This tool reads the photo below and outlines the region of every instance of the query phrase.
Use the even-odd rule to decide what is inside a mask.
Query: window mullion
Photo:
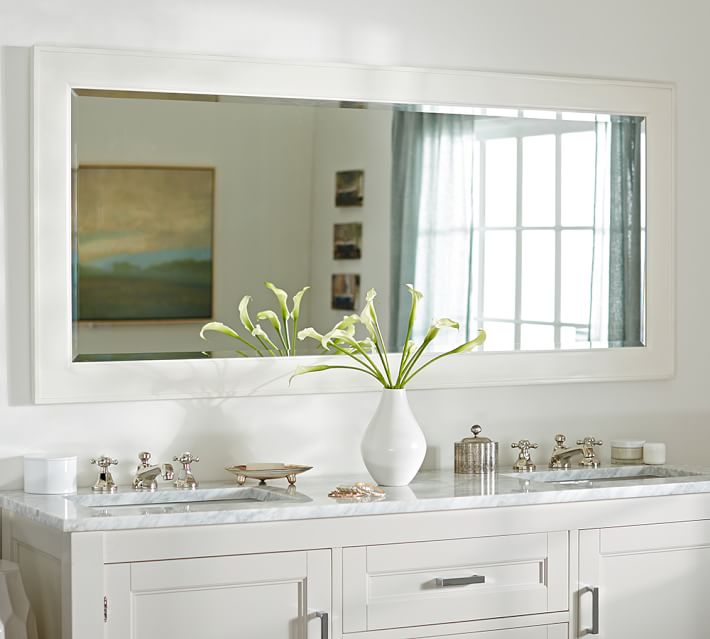
[[[522,175],[523,169],[522,152],[523,140],[521,136],[516,137],[517,145],[517,170],[516,193],[516,245],[515,310],[515,332],[514,341],[516,349],[521,349],[522,318],[521,313],[522,287],[523,283],[522,276],[522,195]]]
[[[561,151],[561,134],[557,133],[555,136],[555,285],[554,302],[555,306],[554,313],[554,344],[556,349],[561,348],[561,252],[562,244],[561,240],[562,236],[561,226],[562,222],[561,215],[561,186],[562,174]]]

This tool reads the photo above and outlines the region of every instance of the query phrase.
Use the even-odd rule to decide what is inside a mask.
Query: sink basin
[[[153,492],[144,491],[88,494],[69,496],[65,498],[79,506],[91,509],[102,515],[140,513],[144,514],[207,511],[232,509],[256,502],[285,501],[309,501],[307,497],[289,489],[255,486],[201,488],[194,490],[160,490]]]
[[[656,484],[660,480],[675,480],[690,477],[698,477],[703,473],[669,467],[657,466],[620,466],[618,467],[605,467],[593,469],[580,468],[580,469],[540,471],[539,472],[507,474],[506,476],[538,483],[587,487],[617,484],[645,483],[654,480]]]

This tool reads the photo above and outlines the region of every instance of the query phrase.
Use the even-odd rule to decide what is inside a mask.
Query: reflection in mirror
[[[543,350],[639,346],[645,344],[645,119],[623,115],[473,108],[75,90],[72,101],[74,360],[236,356],[233,340],[217,333],[201,341],[199,330],[209,320],[221,321],[252,340],[239,321],[238,304],[245,294],[253,297],[249,312],[280,308],[263,281],[271,281],[292,295],[308,284],[311,288],[302,300],[299,326],[326,332],[346,313],[359,311],[367,289],[376,288],[381,325],[390,328],[389,349],[400,350],[406,329],[409,295],[403,285],[412,283],[424,293],[413,338],[420,341],[433,318],[449,317],[460,323],[460,331],[436,341],[441,351],[487,330],[486,350]],[[313,354],[306,342],[299,342],[297,354]]]

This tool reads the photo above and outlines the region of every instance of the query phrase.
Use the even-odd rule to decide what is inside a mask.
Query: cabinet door
[[[686,639],[703,639],[709,636],[707,612],[708,600],[706,584],[710,568],[710,520],[580,531],[579,549],[579,614],[576,637],[592,635],[593,588],[598,588],[598,637],[605,639],[628,639],[635,636],[650,639],[666,639],[671,636]]]
[[[106,639],[154,639],[161,636],[176,639],[231,639],[238,636],[253,639],[319,639],[327,634],[322,625],[329,617],[319,618],[316,613],[330,613],[330,550],[217,557],[107,565],[105,569],[107,601]]]

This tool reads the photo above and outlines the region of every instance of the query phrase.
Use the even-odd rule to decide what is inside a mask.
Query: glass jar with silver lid
[[[498,454],[498,443],[486,437],[478,437],[482,430],[480,425],[476,424],[471,429],[474,437],[466,437],[460,442],[455,442],[455,456],[454,465],[455,473],[466,474],[481,474],[495,472],[497,468]]]

